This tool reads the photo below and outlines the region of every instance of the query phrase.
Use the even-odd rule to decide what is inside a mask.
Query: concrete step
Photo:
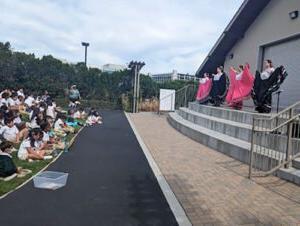
[[[175,112],[169,113],[168,120],[172,126],[183,134],[196,141],[225,154],[233,158],[245,163],[249,163],[249,157],[251,144],[249,142],[236,138],[230,136],[213,130],[211,130],[186,120],[179,115]],[[260,151],[260,153],[256,153],[256,156],[260,156],[255,163],[256,167],[264,166],[268,166],[268,164],[262,164],[262,162],[270,162],[270,159],[276,166],[278,159],[284,158],[283,154],[270,149],[265,151]],[[268,170],[267,168],[263,169],[260,170]],[[253,150],[261,150],[256,148]]]
[[[220,107],[216,107],[205,105],[201,105],[196,102],[190,102],[189,105],[189,109],[195,111],[199,113],[204,114],[215,117],[224,119],[241,123],[244,123],[252,125],[252,121],[254,117],[259,118],[270,118],[272,114],[260,114],[255,112],[251,112],[236,110]]]
[[[295,184],[300,185],[300,169],[297,169],[293,167],[290,167],[286,169],[284,168],[279,169],[276,173],[277,176],[282,179],[295,183]]]
[[[252,125],[229,120],[208,115],[197,112],[187,108],[180,108],[177,112],[182,118],[189,121],[193,123],[204,127],[208,129],[213,130],[220,133],[249,142],[251,142],[252,129]],[[285,152],[286,148],[287,139],[284,135],[268,133],[258,138],[257,142],[263,146],[271,149],[280,151],[281,152]],[[293,153],[298,153],[300,150],[300,140],[293,138],[292,141],[292,149]]]
[[[236,138],[246,141],[251,141],[252,127],[252,125],[233,121],[201,113],[191,110],[187,108],[181,108],[178,110],[178,114],[184,119],[196,124],[204,127],[208,129],[216,131],[227,135]]]
[[[294,168],[299,169],[300,169],[300,157],[295,159],[294,159],[292,164]]]

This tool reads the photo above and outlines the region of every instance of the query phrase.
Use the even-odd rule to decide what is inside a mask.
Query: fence
[[[249,167],[249,179],[254,175],[261,176],[271,174],[283,166],[287,168],[289,167],[294,159],[300,156],[300,113],[299,115],[300,102],[299,102],[287,108],[270,118],[253,118],[252,133]]]

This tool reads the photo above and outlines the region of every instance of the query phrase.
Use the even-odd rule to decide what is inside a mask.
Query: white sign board
[[[175,111],[175,90],[167,89],[160,89],[160,103],[159,110],[162,111]]]

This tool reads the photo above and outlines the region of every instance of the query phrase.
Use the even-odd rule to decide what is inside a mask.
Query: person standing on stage
[[[213,74],[213,82],[211,92],[210,91],[211,103],[215,106],[220,106],[222,102],[223,102],[226,95],[228,86],[227,87],[228,82],[227,81],[227,77],[225,73],[224,74],[224,70],[223,66],[219,66],[218,68],[217,66],[217,74]]]
[[[274,69],[273,64],[271,60],[266,60],[264,63],[264,69],[260,74],[257,70],[256,74],[252,93],[252,97],[256,108],[254,109],[260,113],[270,113],[272,108],[272,93],[278,90],[280,86],[288,75],[283,66],[277,67],[279,68]]]

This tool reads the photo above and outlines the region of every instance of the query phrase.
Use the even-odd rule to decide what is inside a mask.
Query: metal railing
[[[189,84],[179,89],[175,92],[175,96],[174,94],[170,94],[165,96],[161,99],[159,101],[159,106],[161,101],[171,98],[171,104],[172,106],[175,100],[175,110],[177,110],[181,107],[187,107],[189,102],[191,102],[195,100],[196,93],[198,88],[198,85],[196,84]],[[158,113],[160,113],[160,110],[158,106]]]
[[[269,118],[253,118],[252,131],[249,167],[249,177],[250,179],[253,175],[262,176],[270,175],[280,168],[283,167],[289,168],[294,159],[300,156],[300,113],[299,115],[300,102],[298,102],[293,105],[283,110],[277,114]]]

